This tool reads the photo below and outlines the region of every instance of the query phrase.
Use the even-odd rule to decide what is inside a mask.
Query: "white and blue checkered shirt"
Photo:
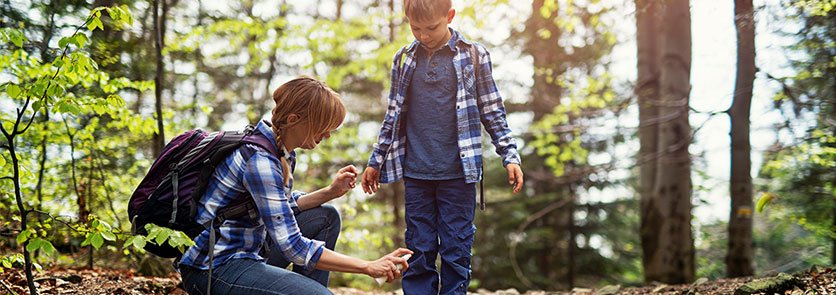
[[[214,250],[213,268],[220,266],[229,259],[246,258],[264,261],[259,253],[268,235],[275,242],[272,250],[281,251],[292,263],[313,269],[324,249],[324,242],[303,237],[295,219],[294,210],[298,210],[296,202],[304,193],[296,191],[290,193],[292,188],[292,179],[288,186],[283,185],[284,172],[277,156],[258,146],[248,144],[236,151],[218,166],[207,186],[202,202],[197,211],[197,222],[201,224],[207,223],[215,217],[219,209],[230,204],[240,204],[243,199],[252,197],[259,213],[259,220],[251,220],[247,217],[226,220],[220,225]],[[209,229],[202,232],[195,240],[196,245],[189,248],[181,258],[180,264],[186,265],[205,270],[209,268]],[[257,124],[254,136],[265,136],[273,141],[274,136],[269,123],[262,121]],[[295,163],[295,152],[285,153],[289,164],[293,167]]]
[[[492,65],[489,52],[479,44],[466,39],[458,32],[452,29],[452,35],[447,45],[456,52],[453,61],[458,87],[456,94],[456,120],[458,152],[462,162],[465,180],[468,184],[478,182],[482,175],[481,125],[484,125],[498,153],[503,158],[503,166],[510,163],[521,164],[516,143],[507,124],[505,110],[502,99],[492,76]],[[376,144],[367,165],[379,170],[381,183],[390,183],[403,179],[403,168],[407,137],[403,128],[402,119],[406,110],[404,101],[416,66],[415,52],[420,43],[416,40],[396,53],[391,70],[391,82],[388,106]],[[480,77],[476,77],[469,49],[471,45],[476,47],[479,57],[479,71]],[[478,83],[478,95],[475,95]]]

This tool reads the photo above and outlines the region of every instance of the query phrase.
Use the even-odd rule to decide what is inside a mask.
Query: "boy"
[[[439,294],[439,274],[435,267],[436,255],[441,254],[441,294],[465,294],[470,280],[471,249],[475,230],[473,223],[475,207],[475,184],[482,176],[481,130],[480,120],[490,135],[497,152],[502,158],[514,193],[518,193],[524,183],[515,141],[510,135],[501,98],[492,77],[490,56],[484,47],[468,40],[458,32],[448,27],[455,15],[451,0],[404,0],[404,9],[412,32],[416,40],[396,53],[393,64],[388,109],[376,144],[362,178],[363,189],[367,193],[377,192],[380,182],[389,183],[404,179],[405,191],[406,246],[415,252],[409,261],[410,266],[404,274],[402,284],[405,294]],[[474,71],[471,47],[478,53],[479,69]]]

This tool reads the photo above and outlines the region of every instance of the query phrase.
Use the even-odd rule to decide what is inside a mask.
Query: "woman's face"
[[[308,120],[302,119],[293,114],[288,117],[288,122],[291,126],[285,130],[283,137],[284,139],[285,148],[290,151],[296,148],[313,149],[323,140],[330,137],[332,130],[323,131],[319,130],[313,130]],[[296,124],[291,124],[297,120],[300,121]]]

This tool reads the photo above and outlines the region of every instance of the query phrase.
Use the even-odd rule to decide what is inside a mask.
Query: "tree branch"
[[[10,294],[17,295],[17,293],[12,290],[11,289],[5,282],[6,281],[0,280],[0,282],[3,286],[9,293]]]
[[[31,209],[26,212],[27,216],[30,213],[37,213],[37,214],[46,216],[55,221],[63,224],[72,230],[78,233],[82,233],[78,229],[73,226],[70,222],[61,220],[47,212],[33,209]]]

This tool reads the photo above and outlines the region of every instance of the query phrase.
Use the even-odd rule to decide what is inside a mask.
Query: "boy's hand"
[[[351,165],[341,168],[337,173],[337,175],[330,186],[330,188],[333,193],[334,198],[337,198],[343,195],[351,189],[355,187],[356,177],[359,172],[357,168]]]
[[[518,193],[521,189],[524,181],[523,178],[523,173],[519,165],[511,163],[506,165],[506,169],[508,173],[509,184],[513,186],[513,193]]]
[[[364,172],[362,176],[362,181],[361,179],[363,189],[365,193],[369,194],[373,194],[378,190],[380,186],[379,181],[379,171],[372,167],[367,167]]]

